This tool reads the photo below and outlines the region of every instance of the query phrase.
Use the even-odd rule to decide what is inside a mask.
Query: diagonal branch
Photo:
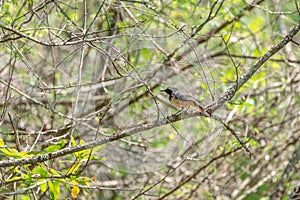
[[[174,115],[163,118],[150,122],[146,124],[142,124],[137,126],[119,131],[110,136],[105,137],[101,139],[73,147],[69,147],[58,151],[45,154],[28,158],[23,158],[19,159],[9,160],[0,161],[0,167],[18,166],[21,165],[30,164],[47,161],[48,160],[77,152],[83,150],[91,148],[111,142],[134,134],[167,124],[189,118],[199,116],[199,114],[194,112],[192,113],[184,113],[180,115]],[[253,65],[245,75],[241,76],[238,82],[227,89],[221,97],[215,102],[208,107],[208,111],[212,112],[216,110],[233,97],[235,91],[240,89],[255,73],[264,63],[280,50],[288,43],[292,40],[295,35],[299,32],[300,28],[300,21],[288,34],[288,35],[281,40],[278,44],[274,46]]]
[[[237,83],[228,88],[218,100],[207,107],[209,111],[212,112],[216,110],[226,102],[233,98],[235,92],[239,90],[255,73],[261,66],[275,54],[289,43],[298,32],[299,32],[300,28],[300,21],[289,33],[286,37],[285,37],[276,45],[272,47],[271,48],[268,52],[261,57],[259,59],[248,71],[245,75],[241,76]]]

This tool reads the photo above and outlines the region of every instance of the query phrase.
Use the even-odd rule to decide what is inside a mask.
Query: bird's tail
[[[211,116],[202,106],[198,105],[197,104],[196,109],[205,116],[207,117],[211,117]]]

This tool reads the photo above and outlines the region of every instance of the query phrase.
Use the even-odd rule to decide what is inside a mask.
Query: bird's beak
[[[161,92],[165,92],[167,90],[165,89],[163,90],[161,90]]]

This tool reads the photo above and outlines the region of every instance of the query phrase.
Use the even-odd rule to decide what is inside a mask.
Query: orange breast
[[[177,107],[184,108],[188,107],[192,107],[198,111],[199,112],[203,114],[204,116],[209,117],[211,116],[208,112],[204,110],[202,106],[201,106],[196,102],[192,100],[186,100],[188,99],[182,100],[181,101],[176,98],[172,98],[174,99],[171,99],[172,106],[173,105]]]
[[[192,106],[195,107],[194,102],[192,101],[179,101],[178,99],[174,98],[171,100],[171,103],[175,106],[183,108],[184,107],[188,107]]]

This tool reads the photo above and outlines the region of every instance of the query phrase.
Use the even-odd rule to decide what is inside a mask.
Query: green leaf
[[[254,147],[259,145],[260,144],[256,141],[252,139],[249,141],[249,145]]]
[[[62,148],[61,145],[59,145],[55,144],[55,145],[48,146],[45,150],[48,152],[54,152],[60,150]]]
[[[17,150],[6,147],[7,148],[1,148],[1,151],[5,154],[10,157],[19,158],[20,156],[20,154]]]
[[[49,168],[50,173],[52,173],[54,175],[60,175],[60,171],[54,170],[53,168]]]
[[[21,198],[23,200],[30,200],[30,197],[28,196],[23,195]]]
[[[244,180],[249,177],[249,174],[247,173],[245,173],[241,175],[240,179],[243,180]]]
[[[77,170],[82,164],[82,162],[78,162],[73,165],[72,166],[68,171],[68,175],[71,174]]]
[[[141,50],[141,54],[144,60],[148,60],[146,61],[150,60],[152,55],[151,56],[151,51],[148,49],[145,48]]]
[[[89,155],[90,154],[90,150],[86,149],[88,150],[84,150],[77,152],[74,153],[75,157],[80,160],[84,158],[84,157]]]
[[[73,146],[77,146],[77,144],[73,136],[71,138],[71,142]]]
[[[6,180],[6,182],[16,182],[24,179],[22,178],[24,177],[16,176],[14,177],[13,177],[9,179]]]
[[[58,182],[54,180],[53,181],[49,181],[48,184],[50,191],[50,199],[57,200],[60,195],[60,182]]]
[[[5,141],[4,143],[3,139],[0,138],[0,147],[5,147]]]
[[[43,167],[41,166],[39,166],[35,168],[32,170],[32,173],[36,174],[40,174],[41,177],[48,177],[49,176],[49,172]]]
[[[48,152],[53,152],[57,151],[61,149],[65,146],[66,142],[66,140],[62,140],[60,141],[56,144],[49,146],[46,148],[44,149]]]
[[[47,182],[46,182],[42,184],[41,183],[40,188],[42,192],[46,192],[47,190]],[[44,181],[44,179],[41,179],[41,181]]]
[[[256,17],[251,18],[251,20],[248,25],[250,29],[252,32],[256,32],[260,30],[263,27],[264,23],[264,18],[260,16],[256,16]]]
[[[267,186],[265,185],[267,184],[262,184],[262,185],[258,187],[258,191],[260,192],[264,192],[268,190]]]

